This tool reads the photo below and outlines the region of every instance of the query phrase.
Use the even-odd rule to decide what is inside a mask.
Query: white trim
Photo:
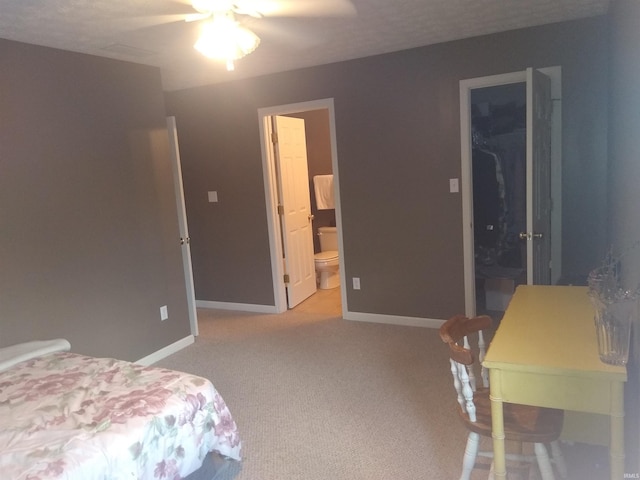
[[[230,310],[260,313],[282,313],[277,311],[275,306],[269,305],[248,304],[212,301],[208,301],[196,300],[196,308]]]
[[[415,317],[388,315],[357,312],[348,312],[342,317],[346,320],[377,323],[405,326],[412,326],[430,328],[439,328],[446,320]]]
[[[133,363],[136,363],[145,366],[149,366],[181,350],[194,343],[195,339],[194,335],[190,335],[183,338]]]
[[[431,328],[439,328],[445,320],[416,317],[410,317],[368,313],[354,312],[345,312],[343,318],[347,320],[409,326],[415,326]],[[248,304],[230,303],[222,302],[197,300],[195,305],[199,308],[229,310],[243,311],[256,313],[277,314],[283,312],[277,312],[275,306]]]
[[[283,280],[284,275],[283,254],[281,242],[279,241],[280,221],[276,207],[278,200],[275,166],[272,156],[272,149],[268,148],[271,129],[268,115],[260,116],[260,109],[259,111],[259,125],[262,150],[263,177],[265,196],[267,222],[269,238],[270,254],[272,269],[272,281],[274,288],[274,300],[276,313],[281,313],[287,310],[286,290]],[[282,284],[282,288],[278,287]]]
[[[471,169],[471,123],[470,118],[471,102],[471,89],[481,88],[522,82],[526,82],[526,70],[498,75],[460,80],[461,170],[462,213],[463,231],[463,258],[464,270],[465,314],[469,316],[474,316],[476,312],[475,283],[475,272],[473,258],[473,244],[472,211],[473,197]],[[555,101],[552,117],[552,176],[551,195],[553,200],[552,219],[552,284],[559,277],[561,270],[561,179],[562,161],[561,157],[562,149],[561,143],[562,131],[560,102],[561,98],[561,66],[555,66],[538,69],[551,78],[552,96]]]
[[[258,115],[262,152],[263,176],[272,271],[272,278],[274,290],[275,313],[282,313],[287,310],[286,287],[283,281],[284,269],[282,260],[283,256],[282,246],[280,240],[280,219],[277,213],[277,193],[275,177],[275,168],[269,145],[269,131],[268,118],[275,115],[283,115],[314,110],[328,110],[332,161],[332,171],[334,178],[336,221],[339,247],[339,271],[341,283],[341,294],[343,315],[347,312],[346,290],[344,268],[345,263],[342,235],[341,210],[335,120],[334,102],[332,97],[318,100],[263,108],[258,109]]]

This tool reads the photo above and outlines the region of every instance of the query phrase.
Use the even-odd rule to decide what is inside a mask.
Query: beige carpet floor
[[[227,402],[239,428],[243,442],[243,463],[226,465],[216,478],[222,480],[381,480],[458,479],[467,434],[456,417],[447,353],[435,329],[346,321],[335,315],[290,311],[280,315],[245,313],[216,310],[198,310],[200,335],[193,345],[161,361],[158,365],[197,374],[210,379]],[[572,472],[571,479],[599,480],[607,469],[600,459],[600,450],[585,450],[574,446],[568,448],[568,458]],[[487,471],[477,470],[473,479],[487,478]],[[532,469],[531,478],[536,478],[536,471]]]

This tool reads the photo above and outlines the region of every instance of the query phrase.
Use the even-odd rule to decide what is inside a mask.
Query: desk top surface
[[[486,367],[507,370],[590,377],[605,377],[619,381],[626,381],[626,367],[606,365],[599,359],[594,321],[594,310],[587,295],[587,287],[561,286],[533,286],[523,285],[518,287],[492,340],[483,363]]]

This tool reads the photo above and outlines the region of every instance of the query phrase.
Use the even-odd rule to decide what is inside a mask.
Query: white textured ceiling
[[[161,67],[164,89],[173,90],[351,59],[490,33],[604,14],[608,11],[610,0],[351,0],[357,12],[354,16],[330,17],[284,17],[246,18],[243,23],[261,37],[261,44],[255,52],[236,62],[236,71],[228,72],[223,64],[204,58],[192,48],[198,32],[198,22],[187,23],[182,21],[158,23],[171,18],[166,15],[192,11],[183,1],[157,0],[0,0],[0,38],[151,65]],[[294,0],[301,4],[312,0]]]

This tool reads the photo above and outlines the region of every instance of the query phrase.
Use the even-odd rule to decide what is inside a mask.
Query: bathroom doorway
[[[342,234],[340,211],[339,186],[333,98],[266,108],[258,110],[262,149],[263,173],[265,188],[267,221],[268,225],[275,304],[277,313],[281,313],[290,308],[287,297],[287,285],[285,281],[285,268],[284,253],[281,231],[281,219],[278,210],[278,176],[274,158],[271,154],[270,126],[272,117],[279,116],[295,117],[304,119],[306,124],[316,122],[321,119],[324,136],[319,134],[316,139],[312,133],[308,134],[309,177],[319,173],[330,173],[334,176],[335,202],[335,209],[325,211],[316,209],[312,186],[309,184],[309,195],[312,204],[314,252],[319,250],[317,230],[321,226],[333,226],[337,227],[339,257],[340,287],[332,296],[335,310],[335,296],[339,297],[340,307],[343,313],[346,307],[343,275]],[[313,159],[314,153],[319,149],[325,151],[325,155],[330,157],[330,166],[321,171],[317,170]],[[321,308],[318,303],[310,301],[315,297],[326,296],[326,292],[313,294],[309,300],[305,300],[299,308],[303,308],[304,304],[314,303],[316,308]],[[313,145],[316,141],[324,145]],[[330,172],[325,171],[330,168]]]

